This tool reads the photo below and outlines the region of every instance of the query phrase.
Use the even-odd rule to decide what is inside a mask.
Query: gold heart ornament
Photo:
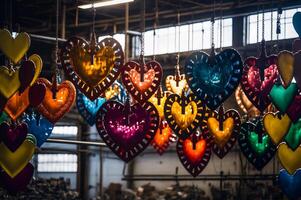
[[[278,152],[277,150],[278,158],[282,166],[291,174],[293,174],[297,169],[301,168],[301,146],[300,146],[294,151],[289,148],[286,143],[281,143],[278,147]]]
[[[35,64],[35,71],[34,78],[33,78],[31,83],[30,84],[31,87],[35,82],[39,76],[41,72],[43,64],[42,60],[40,56],[36,54],[34,54],[30,56],[29,59],[30,60]]]
[[[278,71],[280,75],[283,82],[283,86],[286,88],[289,86],[293,78],[293,74],[294,56],[291,52],[284,50],[278,54],[277,65]]]
[[[20,86],[19,75],[19,70],[13,71],[15,70],[11,70],[4,66],[0,66],[0,92],[5,98],[9,99],[12,95],[16,93]]]
[[[177,84],[176,77],[177,76],[174,76],[170,75],[166,77],[166,81],[165,82],[167,90],[172,92],[173,93],[180,95],[181,95],[183,90],[188,89],[188,85],[184,74],[181,74],[179,78],[179,79]]]
[[[264,116],[263,121],[264,127],[266,131],[275,145],[277,145],[281,142],[283,138],[289,130],[289,129],[291,125],[291,121],[288,115],[286,114],[282,116],[279,115],[279,113],[273,114],[275,113],[268,113]]]
[[[224,148],[223,147],[227,142],[230,138],[233,131],[234,125],[234,119],[230,117],[226,119],[223,123],[223,130],[219,130],[219,122],[216,118],[210,117],[208,120],[208,127],[211,134],[214,135],[214,139],[216,144],[218,144],[220,148]]]
[[[3,170],[11,177],[13,178],[21,172],[31,159],[35,151],[35,144],[29,140],[27,138],[15,152],[11,152],[5,145],[4,143],[0,143],[0,153],[1,151],[0,158],[0,165]]]
[[[0,50],[15,64],[17,64],[22,58],[28,50],[30,46],[30,36],[26,33],[23,32],[18,34],[16,37],[17,38],[13,38],[10,32],[6,29],[0,29]]]
[[[152,103],[155,106],[157,110],[161,120],[165,119],[164,118],[164,108],[165,102],[167,98],[171,93],[168,91],[164,91],[164,95],[163,93],[162,97],[158,95],[158,94],[159,89],[148,101]]]

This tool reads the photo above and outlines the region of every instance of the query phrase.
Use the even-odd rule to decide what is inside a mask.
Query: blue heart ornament
[[[106,100],[107,99],[99,97],[93,101],[92,101],[88,98],[82,93],[78,91],[77,90],[77,95],[76,102],[77,108],[79,113],[87,123],[91,126],[95,125],[96,115],[98,111],[102,105]]]
[[[301,169],[299,169],[292,175],[288,173],[285,169],[281,169],[280,172],[278,179],[279,184],[283,192],[289,199],[294,200],[301,198],[301,188],[300,190],[301,182]]]
[[[191,89],[201,100],[205,100],[206,104],[210,109],[214,110],[224,102],[235,90],[239,84],[242,75],[243,63],[241,58],[239,54],[236,50],[232,49],[226,49],[218,54],[211,56],[206,53],[201,51],[193,53],[187,58],[184,69],[185,69],[186,79]]]
[[[293,25],[295,30],[299,36],[300,39],[301,37],[301,12],[296,12],[293,17]]]

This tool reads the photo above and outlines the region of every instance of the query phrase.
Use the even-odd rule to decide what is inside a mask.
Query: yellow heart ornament
[[[277,150],[278,158],[282,166],[291,174],[293,174],[297,169],[301,168],[301,146],[300,146],[294,151],[289,148],[286,143],[281,143],[278,147],[278,152]]]
[[[175,102],[176,103],[173,103],[171,110],[172,115],[174,118],[176,122],[181,129],[185,129],[191,125],[191,124],[194,120],[197,114],[197,106],[195,102],[191,102],[186,106],[185,107],[185,113],[182,113],[182,107],[179,103]]]
[[[5,145],[4,143],[0,143],[0,165],[3,170],[11,177],[13,178],[20,173],[32,158],[33,155],[35,151],[35,144],[29,140],[26,139],[15,152],[11,152]]]
[[[41,72],[43,64],[42,60],[40,56],[36,54],[34,54],[30,56],[29,59],[30,60],[33,62],[34,62],[35,66],[35,73],[31,83],[30,86],[32,86],[35,82],[39,76]]]
[[[15,64],[17,64],[22,58],[28,50],[30,46],[30,36],[26,33],[23,32],[18,34],[16,37],[17,38],[13,38],[10,32],[6,29],[0,29],[0,50]]]
[[[223,123],[223,130],[219,130],[219,122],[216,118],[210,117],[208,120],[208,128],[210,132],[214,137],[215,143],[221,148],[223,148],[230,138],[234,128],[234,119],[230,117],[226,119]]]
[[[285,50],[286,51],[283,51],[278,54],[277,65],[278,71],[280,75],[283,82],[284,87],[287,88],[290,84],[293,78],[293,75],[294,57],[293,53],[290,52]]]
[[[184,74],[181,74],[177,84],[177,82],[175,76],[170,75],[166,77],[166,81],[165,82],[167,90],[172,92],[173,93],[180,95],[181,95],[183,90],[187,90],[188,89],[188,85]]]
[[[289,129],[291,125],[291,121],[288,115],[286,114],[282,116],[278,116],[278,114],[270,113],[268,113],[264,116],[263,121],[264,127],[266,131],[275,145],[277,145],[281,142],[283,138],[289,130]]]
[[[172,94],[168,91],[165,91],[163,96],[160,99],[157,94],[157,93],[152,96],[148,101],[152,103],[156,108],[161,119],[162,121],[164,118],[164,108],[165,102],[168,96],[168,95]]]
[[[19,75],[19,70],[13,71],[15,70],[11,70],[4,66],[0,66],[0,92],[5,98],[9,99],[12,95],[16,93],[20,86]]]

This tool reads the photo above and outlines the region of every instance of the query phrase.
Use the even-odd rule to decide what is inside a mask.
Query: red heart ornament
[[[147,147],[154,137],[157,129],[159,125],[159,118],[158,113],[156,109],[151,103],[147,102],[141,105],[139,103],[130,106],[128,102],[124,105],[116,101],[109,101],[104,103],[98,112],[96,119],[96,126],[98,131],[100,135],[103,140],[114,153],[127,163],[140,153]]]
[[[72,81],[75,86],[91,100],[94,100],[104,93],[107,88],[109,88],[118,77],[120,73],[123,66],[124,60],[124,54],[121,45],[115,39],[111,38],[107,38],[97,43],[94,35],[92,37],[90,44],[85,40],[78,37],[74,37],[68,40],[62,51],[61,57],[62,65],[66,75],[70,81]]]
[[[140,67],[142,66],[136,62],[132,61],[126,63],[122,72],[122,81],[127,90],[135,100],[136,100],[140,103],[142,103],[148,100],[157,90],[160,85],[162,77],[162,69],[161,65],[157,62],[155,61],[151,61],[145,64],[144,67]]]
[[[37,108],[38,112],[40,113],[51,122],[55,123],[67,113],[71,108],[75,100],[76,94],[76,90],[72,83],[71,82],[66,80],[60,84],[57,85],[56,99],[53,99],[53,93],[52,89],[53,87],[51,82],[44,78],[39,78],[37,81],[38,84],[44,84],[46,87],[46,93],[44,98],[42,102]]]
[[[179,139],[177,143],[177,153],[179,158],[181,162],[185,168],[191,175],[195,177],[199,175],[207,165],[210,159],[211,153],[211,146],[210,144],[211,142],[208,136],[205,134],[200,135],[192,134],[189,138],[183,139],[179,138]]]
[[[43,100],[45,96],[46,92],[46,87],[44,83],[35,83],[30,87],[29,92],[29,102],[31,106],[35,107],[39,105]]]
[[[21,63],[21,66],[19,70],[19,76],[20,84],[19,92],[21,93],[26,90],[31,83],[35,75],[35,71],[36,69],[35,64],[34,62],[30,60],[26,60]]]
[[[299,94],[295,96],[293,101],[288,108],[286,112],[292,121],[294,122],[298,121],[299,118],[301,118],[301,94]]]

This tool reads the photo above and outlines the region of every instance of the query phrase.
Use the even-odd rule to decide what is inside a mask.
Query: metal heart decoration
[[[283,139],[288,132],[290,128],[291,124],[291,121],[288,115],[282,115],[279,113],[268,113],[264,115],[263,120],[264,129],[266,130],[267,134],[268,134],[275,145],[278,145]]]
[[[295,173],[297,169],[301,168],[301,146],[300,146],[294,151],[290,148],[288,146],[284,141],[283,143],[279,144],[277,152],[278,158],[282,166],[286,169],[289,174],[293,174]]]
[[[46,93],[44,99],[41,104],[37,107],[38,112],[40,113],[51,122],[54,123],[64,116],[64,114],[68,112],[71,108],[75,100],[76,94],[76,90],[72,83],[71,82],[66,80],[62,83],[58,84],[56,90],[57,90],[55,100],[53,97],[53,87],[51,82],[44,78],[39,78],[36,83],[43,83],[46,87]]]
[[[16,37],[17,38],[13,38],[10,32],[6,29],[0,29],[0,49],[6,57],[7,57],[15,64],[17,64],[22,58],[30,47],[30,36],[26,33],[25,32],[19,33],[18,34]]]
[[[1,151],[0,158],[0,165],[3,170],[12,178],[16,177],[26,166],[31,159],[35,151],[35,144],[27,138],[15,152],[11,152],[6,146],[4,143],[0,143],[0,153]]]
[[[35,64],[33,61],[29,60],[26,60],[21,62],[21,65],[19,69],[19,79],[20,83],[19,92],[21,93],[28,88],[33,81],[34,77],[35,77],[35,73],[36,69]]]
[[[50,136],[52,132],[54,125],[45,118],[42,116],[38,116],[35,114],[30,114],[32,115],[27,115],[23,118],[24,122],[28,125],[28,132],[35,136],[37,145],[39,147],[41,147],[46,141]]]
[[[164,115],[166,120],[176,135],[180,138],[186,138],[196,131],[199,126],[204,118],[208,115],[205,104],[194,95],[190,94],[185,97],[182,93],[182,97],[176,94],[172,94],[167,97],[165,102],[164,111]]]
[[[174,76],[170,75],[166,77],[165,83],[167,90],[171,92],[176,94],[181,95],[183,90],[187,90],[189,87],[185,77],[185,74],[181,74],[179,77],[179,80],[176,80],[176,76]]]
[[[42,102],[45,96],[46,92],[46,87],[44,83],[34,83],[29,89],[28,99],[29,99],[30,106],[35,107],[39,106]]]
[[[276,151],[276,147],[272,142],[268,135],[264,132],[261,122],[258,118],[255,124],[251,122],[246,122],[241,125],[241,129],[239,134],[238,137],[238,141],[240,148],[242,152],[250,163],[258,170],[261,170],[273,157]]]
[[[300,146],[301,142],[301,119],[297,120],[299,121],[293,122],[292,122],[286,135],[284,139],[288,147],[292,149],[294,151]]]
[[[271,90],[269,95],[271,99],[271,100],[278,110],[284,113],[286,112],[289,106],[292,102],[294,99],[294,98],[298,92],[298,88],[297,84],[293,83],[292,83],[286,88],[285,88],[280,84],[274,84],[274,85]]]
[[[20,173],[13,178],[8,175],[5,171],[1,170],[0,173],[0,186],[7,190],[10,194],[15,194],[26,189],[32,178],[33,177],[34,169],[33,165],[30,163],[28,163]]]
[[[213,110],[207,120],[203,120],[203,124],[201,125],[201,129],[203,133],[207,133],[211,135],[213,146],[212,144],[212,149],[216,155],[220,158],[223,158],[231,149],[234,145],[236,141],[238,134],[239,134],[241,122],[239,113],[235,110],[231,109],[225,112],[223,107],[221,105],[218,112]]]
[[[79,91],[77,91],[76,104],[77,108],[79,113],[87,123],[91,126],[93,126],[95,123],[96,119],[96,115],[98,111],[103,104],[106,100],[105,98],[99,97],[96,99],[92,101]]]
[[[190,88],[198,98],[204,100],[207,106],[213,110],[215,109],[229,97],[235,90],[239,84],[242,73],[242,69],[243,65],[241,58],[239,54],[236,50],[232,49],[226,49],[221,52],[213,57],[211,57],[204,52],[196,52],[189,56],[186,61],[185,68],[186,79]]]
[[[35,66],[35,71],[34,76],[30,84],[31,87],[35,82],[39,76],[42,70],[43,64],[43,62],[40,56],[36,54],[34,54],[32,55],[27,59],[33,62]]]
[[[203,170],[207,165],[210,159],[211,153],[211,143],[208,135],[201,133],[203,134],[196,135],[194,132],[189,138],[183,139],[179,138],[176,147],[178,156],[181,162],[187,171],[194,177],[198,176]]]
[[[126,63],[123,70],[121,75],[123,84],[127,90],[131,95],[134,99],[140,103],[142,103],[146,101],[156,92],[160,85],[162,77],[162,69],[161,65],[157,62],[155,61],[151,61],[142,66],[138,63],[133,61],[129,61],[131,62]]]
[[[285,169],[281,169],[278,178],[278,182],[282,191],[289,199],[296,200],[300,198],[301,196],[301,192],[300,188],[301,182],[301,169],[299,169],[292,175],[288,173]]]
[[[295,29],[295,30],[301,39],[301,12],[296,12],[293,17],[293,18],[292,22]]]
[[[11,125],[6,122],[3,122],[0,126],[0,139],[11,152],[15,152],[25,140],[28,132],[28,128],[27,124],[23,122],[20,124],[11,124]]]
[[[12,95],[16,93],[20,86],[21,85],[19,79],[19,70],[11,70],[4,66],[0,66],[0,93],[7,99],[9,99]]]
[[[299,121],[297,120],[301,118],[301,94],[297,94],[294,98],[293,102],[291,103],[286,112],[292,121],[294,122]]]
[[[123,66],[124,60],[124,54],[121,45],[115,39],[111,38],[107,38],[101,41],[97,44],[92,44],[96,41],[89,43],[85,40],[78,37],[73,37],[67,41],[61,53],[62,66],[68,79],[83,93],[91,100],[94,100],[104,93],[107,88],[109,88],[118,77],[120,73]]]
[[[301,66],[301,51],[299,51],[295,54],[294,55],[294,67],[293,65],[294,71],[294,77],[299,88],[301,88],[301,68],[300,70]]]
[[[151,103],[147,102],[141,105],[137,103],[130,106],[128,102],[124,105],[116,101],[108,101],[103,104],[97,115],[96,122],[96,126],[98,131],[100,135],[103,140],[114,153],[124,161],[128,162],[131,160],[144,150],[150,143],[154,137],[159,125],[159,118],[158,113],[156,109]]]
[[[281,51],[278,55],[277,64],[278,71],[282,81],[284,88],[287,88],[291,83],[293,79],[293,74],[294,56],[291,52],[284,50],[285,51]]]
[[[3,113],[0,113],[0,124],[1,124],[7,120],[8,118],[7,114],[5,112],[1,112]]]
[[[278,72],[276,63],[277,59],[277,56],[268,56],[270,57],[260,58],[250,57],[246,59],[242,77],[241,82],[241,86],[248,98],[252,103],[255,106],[262,112],[266,109],[271,102],[268,96],[272,88],[278,77]],[[261,63],[264,62],[264,64]]]
[[[154,137],[151,143],[154,148],[158,153],[160,155],[162,155],[166,150],[171,142],[175,142],[176,138],[176,137],[173,133],[171,128],[168,125],[166,121],[162,121],[160,124],[159,128],[158,128]]]
[[[159,91],[158,89],[157,93],[152,96],[148,101],[152,103],[156,108],[158,112],[159,116],[161,120],[164,120],[165,116],[164,118],[164,109],[165,103],[167,98],[171,93],[167,91],[164,91],[164,93],[162,97],[160,96],[158,96],[158,91]]]
[[[120,102],[124,102],[123,103],[126,101],[127,95],[125,90],[121,83],[120,83],[117,81],[115,81],[105,92],[104,98],[105,96],[106,100],[116,100]]]

